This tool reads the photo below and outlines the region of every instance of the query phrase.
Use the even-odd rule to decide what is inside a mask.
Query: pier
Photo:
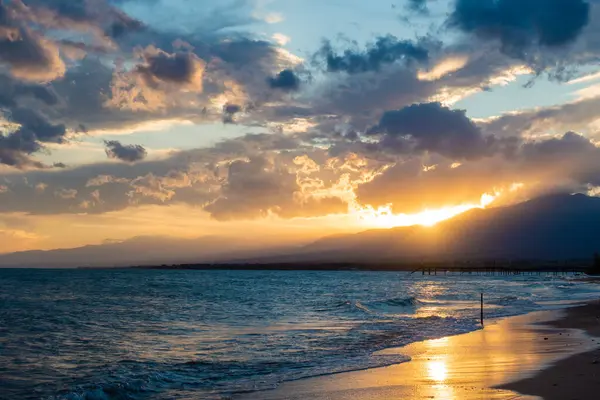
[[[386,262],[308,262],[286,263],[233,263],[211,264],[189,264],[146,266],[134,266],[128,268],[179,270],[281,270],[290,271],[294,270],[303,271],[377,271],[398,272],[402,271],[420,275],[471,275],[494,276],[525,275],[546,275],[561,276],[588,273],[600,270],[594,268],[592,263],[588,260],[578,260],[558,262],[546,261],[504,261],[480,261],[447,261],[429,262],[425,261],[399,262],[390,261]]]
[[[586,266],[576,267],[531,267],[527,268],[519,267],[442,267],[423,267],[413,270],[411,274],[419,273],[423,275],[471,275],[494,276],[529,275],[542,275],[561,276],[574,275],[586,273],[590,268]]]

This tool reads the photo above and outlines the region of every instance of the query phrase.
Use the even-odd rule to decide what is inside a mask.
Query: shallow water
[[[485,293],[486,317],[492,318],[563,306],[573,302],[599,297],[600,285],[569,279],[533,276],[529,277],[427,276],[377,272],[314,272],[99,270],[0,270],[0,399],[186,399],[221,398],[230,394],[275,387],[283,381],[398,363],[409,359],[401,354],[373,355],[375,351],[424,339],[456,334],[478,329],[480,291]]]
[[[597,349],[598,343],[578,329],[553,328],[543,323],[561,318],[563,311],[543,311],[486,323],[485,330],[480,330],[461,335],[423,341],[401,347],[382,350],[387,354],[406,354],[411,356],[411,361],[392,366],[345,373],[283,383],[278,389],[233,396],[237,400],[388,400],[392,399],[413,400],[433,399],[448,400],[543,400],[539,397],[523,395],[509,390],[503,385],[536,375],[542,369],[572,355]],[[567,386],[568,382],[549,381],[547,385],[556,384]],[[584,368],[578,373],[586,373]]]

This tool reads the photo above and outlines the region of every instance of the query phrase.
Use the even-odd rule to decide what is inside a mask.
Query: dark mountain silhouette
[[[211,263],[251,263],[256,264],[295,263],[363,263],[431,261],[504,260],[566,260],[583,259],[592,260],[595,252],[600,252],[600,199],[583,195],[552,195],[510,206],[470,211],[432,227],[413,226],[382,230],[371,230],[356,234],[325,237],[305,246],[282,241],[253,241],[220,237],[203,237],[196,239],[184,239],[165,237],[139,237],[124,241],[70,249],[46,251],[31,251],[0,255],[0,266],[70,267],[79,266],[112,266]]]
[[[591,259],[596,251],[600,251],[600,199],[583,195],[566,195],[562,194],[543,197],[510,206],[470,211],[432,227],[413,226],[384,230],[374,230],[352,235],[326,237],[305,247],[299,252],[275,258],[264,259],[260,262],[377,262],[426,260],[430,261],[515,259],[522,260],[558,260]]]

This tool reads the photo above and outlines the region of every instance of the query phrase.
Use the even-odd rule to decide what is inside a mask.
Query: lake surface
[[[484,291],[487,319],[565,306],[574,302],[600,297],[600,285],[578,281],[574,278],[528,276],[512,277],[456,276],[429,276],[382,272],[197,271],[125,270],[0,270],[0,399],[78,399],[95,400],[118,399],[220,399],[236,393],[273,388],[283,381],[399,363],[409,359],[400,355],[373,355],[376,351],[425,339],[457,334],[479,329],[479,295]]]

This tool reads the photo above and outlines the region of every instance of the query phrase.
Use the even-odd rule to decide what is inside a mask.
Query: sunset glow
[[[32,36],[16,42],[3,58],[1,97],[12,100],[0,109],[0,254],[29,250],[56,250],[152,236],[185,239],[219,235],[227,245],[253,229],[274,238],[272,245],[301,245],[324,236],[414,225],[430,227],[473,209],[512,204],[570,188],[596,197],[597,160],[599,153],[597,107],[600,97],[595,53],[589,49],[556,66],[535,49],[519,47],[540,42],[536,37],[510,44],[511,35],[468,42],[480,32],[463,31],[470,22],[448,24],[445,15],[459,15],[463,8],[453,9],[460,1],[405,0],[401,3],[369,2],[369,14],[348,5],[324,5],[318,2],[231,1],[25,0],[0,3],[8,18],[1,27],[8,32],[32,32]],[[398,20],[419,16],[418,26],[398,25]],[[339,31],[345,21],[353,24],[359,15],[361,28]],[[512,182],[523,182],[517,196],[510,195]],[[528,85],[545,76],[557,78],[542,84]],[[583,31],[583,26],[574,26],[570,40]],[[443,26],[446,33],[438,37],[432,33]],[[536,54],[526,60],[513,54]],[[318,15],[317,20],[304,21],[307,15]],[[310,36],[303,30],[307,22],[311,24]],[[31,57],[21,61],[20,54],[31,52]],[[481,6],[473,0],[468,8]]]
[[[479,204],[465,204],[454,206],[450,206],[437,209],[427,209],[421,212],[414,214],[395,214],[392,209],[392,205],[383,206],[376,209],[370,206],[364,207],[356,212],[359,219],[364,225],[380,228],[388,228],[419,225],[429,227],[473,209],[484,209],[493,203],[500,193],[495,194],[482,194]]]
[[[0,399],[197,399],[242,397],[249,400],[317,399],[502,400],[521,398],[592,399],[597,388],[595,327],[600,271],[600,0],[401,0],[397,1],[171,0],[0,0],[0,199],[0,326],[0,395]],[[565,302],[574,307],[558,316],[552,311]],[[545,309],[543,317],[521,315]]]

